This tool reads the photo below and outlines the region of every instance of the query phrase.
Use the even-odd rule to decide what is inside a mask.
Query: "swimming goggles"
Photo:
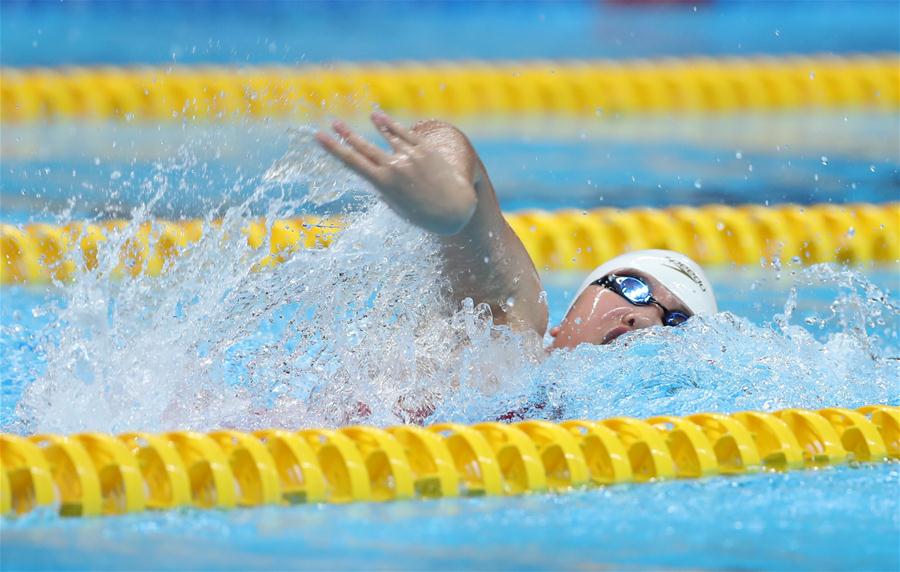
[[[660,304],[652,295],[650,286],[641,278],[633,276],[609,274],[593,283],[603,287],[609,289],[623,297],[633,305],[639,306],[656,305],[663,311],[662,321],[665,326],[678,326],[685,322],[690,316],[682,312],[669,310]]]

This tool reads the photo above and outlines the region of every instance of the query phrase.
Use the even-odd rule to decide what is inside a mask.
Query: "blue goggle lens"
[[[663,321],[666,326],[678,326],[682,324],[689,319],[689,316],[680,312],[674,311],[668,311],[663,317]]]
[[[643,304],[647,304],[651,302],[652,296],[649,286],[643,281],[637,278],[628,276],[616,276],[613,281],[618,288],[618,292],[632,303]]]
[[[657,304],[665,311],[661,321],[667,326],[679,326],[689,319],[689,315],[676,311],[670,311],[663,307],[653,298],[651,290],[648,284],[639,278],[632,276],[622,276],[611,275],[597,281],[598,285],[608,287],[622,296],[633,305],[642,305]]]

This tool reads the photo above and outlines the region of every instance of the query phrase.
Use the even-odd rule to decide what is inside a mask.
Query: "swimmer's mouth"
[[[630,331],[630,329],[622,326],[613,329],[607,333],[602,342],[602,344],[607,344],[611,342],[620,336]]]

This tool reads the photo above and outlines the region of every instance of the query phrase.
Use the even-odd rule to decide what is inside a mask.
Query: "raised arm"
[[[385,152],[351,131],[347,125],[339,121],[334,123],[334,130],[343,140],[344,145],[323,132],[316,135],[324,148],[373,184],[390,207],[413,224],[435,234],[440,242],[451,295],[457,301],[467,298],[490,304],[495,323],[509,325],[518,330],[532,330],[543,336],[547,326],[548,315],[539,276],[523,245],[501,214],[494,190],[480,160],[465,135],[453,126],[439,121],[420,121],[410,130],[406,130],[380,111],[372,115],[372,121],[393,149],[393,153]]]

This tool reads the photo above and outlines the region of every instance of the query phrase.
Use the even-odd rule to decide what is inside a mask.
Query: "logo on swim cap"
[[[708,291],[705,282],[687,265],[680,261],[667,256],[664,260],[668,263],[663,266],[667,266],[684,274],[704,292]]]

